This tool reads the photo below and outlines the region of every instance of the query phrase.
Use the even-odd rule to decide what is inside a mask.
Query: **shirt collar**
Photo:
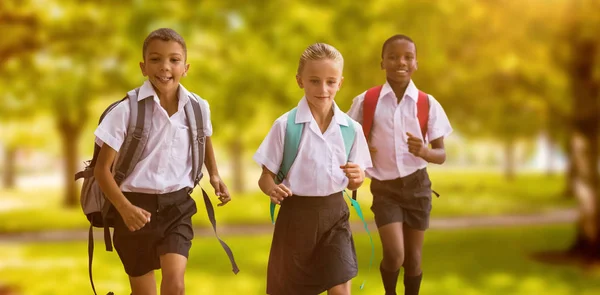
[[[146,80],[140,88],[138,96],[138,101],[142,100],[149,97],[153,97],[155,102],[160,103],[160,101],[150,81]],[[178,91],[178,96],[179,100],[178,105],[178,110],[182,110],[185,105],[189,100],[192,95],[183,85],[179,84]]]
[[[312,114],[309,107],[308,102],[304,95],[298,104],[297,111],[295,122],[297,124],[310,122],[313,118]],[[335,120],[338,125],[348,126],[348,121],[344,117],[344,113],[340,110],[334,100],[332,104],[334,110],[334,114],[332,120]]]
[[[418,90],[412,79],[411,79],[403,95],[403,97],[407,96],[411,99],[416,103],[418,100]],[[386,81],[382,88],[379,99],[390,93],[395,97],[393,90],[391,86],[388,81]]]

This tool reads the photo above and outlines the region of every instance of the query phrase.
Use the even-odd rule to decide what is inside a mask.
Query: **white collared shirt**
[[[309,108],[307,100],[303,97],[298,104],[295,123],[306,123],[303,132],[300,142],[297,156],[286,177],[283,182],[295,195],[308,196],[326,196],[344,190],[348,184],[348,179],[340,167],[346,164],[346,153],[340,125],[349,126],[345,114],[333,102],[334,114],[332,120],[326,131],[322,134]],[[289,111],[277,119],[255,154],[253,158],[259,165],[264,166],[276,175],[279,170],[283,157],[285,131],[287,126]],[[357,164],[364,170],[372,166],[367,144],[361,127],[357,122],[353,121],[356,134],[349,157],[350,161]]]
[[[191,174],[192,164],[190,143],[187,119],[184,109],[185,104],[191,99],[195,99],[180,83],[178,95],[179,100],[177,112],[170,117],[164,108],[160,104],[159,99],[150,82],[146,81],[139,90],[138,100],[153,96],[154,105],[152,113],[147,115],[152,115],[152,124],[150,128],[148,141],[139,162],[128,177],[124,179],[120,187],[122,191],[156,194],[162,194],[193,186]],[[96,143],[101,146],[105,143],[115,150],[119,152],[126,136],[130,112],[129,102],[123,101],[107,114],[95,131]],[[203,121],[203,131],[206,136],[212,136],[212,129],[209,105],[204,99],[200,99]]]
[[[409,175],[427,166],[427,162],[423,159],[415,156],[408,151],[407,137],[406,133],[409,132],[415,136],[423,137],[417,116],[418,89],[411,80],[399,104],[396,96],[388,82],[383,85],[375,112],[371,133],[370,145],[377,150],[372,155],[373,167],[366,171],[369,177],[381,180],[390,180]],[[439,138],[448,136],[453,130],[447,116],[439,103],[433,96],[429,95],[429,117],[427,133],[424,142],[427,143]],[[353,103],[347,114],[362,124],[363,104],[366,91],[354,98]]]

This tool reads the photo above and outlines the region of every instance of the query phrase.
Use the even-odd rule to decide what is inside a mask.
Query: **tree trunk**
[[[555,165],[555,157],[554,159],[556,149],[555,146],[555,139],[551,133],[552,132],[548,132],[547,134],[546,141],[546,147],[548,152],[547,156],[546,175],[547,177],[551,177],[554,175]]]
[[[64,185],[65,192],[64,203],[64,207],[75,207],[79,206],[79,193],[77,190],[76,182],[74,180],[74,176],[77,171],[78,150],[77,148],[82,129],[81,125],[66,121],[61,121],[58,125],[62,142],[64,161],[65,172]]]
[[[505,176],[508,181],[510,181],[514,180],[515,176],[515,148],[514,139],[512,138],[508,138],[505,142]]]
[[[567,165],[565,173],[566,180],[565,183],[565,189],[563,193],[564,197],[569,199],[574,197],[575,193],[574,192],[574,187],[576,171],[575,166],[574,153],[572,152],[572,148],[570,140],[568,140],[566,145]]]
[[[16,180],[16,148],[11,146],[6,146],[4,153],[4,157],[5,157],[4,161],[5,165],[3,179],[3,184],[5,188],[14,188]]]
[[[245,191],[245,177],[243,161],[243,144],[240,138],[236,137],[230,144],[230,154],[232,161],[231,163],[232,167],[232,178],[233,184],[232,188],[234,192],[240,193]]]
[[[573,118],[571,144],[571,150],[574,167],[574,191],[579,203],[580,219],[578,223],[578,236],[572,248],[589,259],[600,259],[600,216],[598,158],[598,135],[600,119],[597,113],[600,109],[599,84],[594,78],[594,69],[598,46],[592,39],[572,40],[573,49],[572,54],[573,58],[570,76],[573,98],[573,109],[576,113],[571,117]]]

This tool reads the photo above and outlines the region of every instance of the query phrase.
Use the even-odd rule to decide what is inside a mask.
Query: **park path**
[[[497,216],[463,217],[433,218],[430,221],[430,229],[458,229],[492,227],[500,227],[557,224],[572,223],[576,221],[578,216],[577,210],[573,209],[564,209],[544,213],[528,215],[503,215]],[[62,230],[60,231],[26,232],[18,233],[0,233],[0,243],[56,242],[79,241],[84,241],[88,239],[88,230]],[[263,224],[259,225],[222,225],[217,228],[219,236],[236,236],[267,235],[272,234],[273,229],[273,225],[269,224]],[[211,227],[197,227],[195,230],[195,237],[211,237],[215,235]],[[358,233],[366,232],[362,222],[352,222],[351,225],[353,232]],[[100,229],[94,229],[94,236],[96,240],[101,240],[104,232]],[[368,223],[369,231],[376,232],[376,225],[372,222]]]

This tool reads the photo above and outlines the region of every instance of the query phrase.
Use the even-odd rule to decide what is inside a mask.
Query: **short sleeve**
[[[127,131],[130,113],[129,104],[128,100],[123,100],[115,107],[110,111],[106,115],[98,126],[94,133],[96,137],[95,141],[100,147],[105,143],[118,152],[124,141]]]
[[[430,95],[430,109],[428,125],[428,133],[427,131],[429,142],[430,142],[436,139],[447,136],[453,132],[451,125],[447,116],[442,106],[434,97]]]
[[[253,158],[258,165],[264,166],[270,171],[276,174],[278,173],[283,157],[285,131],[287,122],[287,113],[275,121],[269,132],[254,155]]]

